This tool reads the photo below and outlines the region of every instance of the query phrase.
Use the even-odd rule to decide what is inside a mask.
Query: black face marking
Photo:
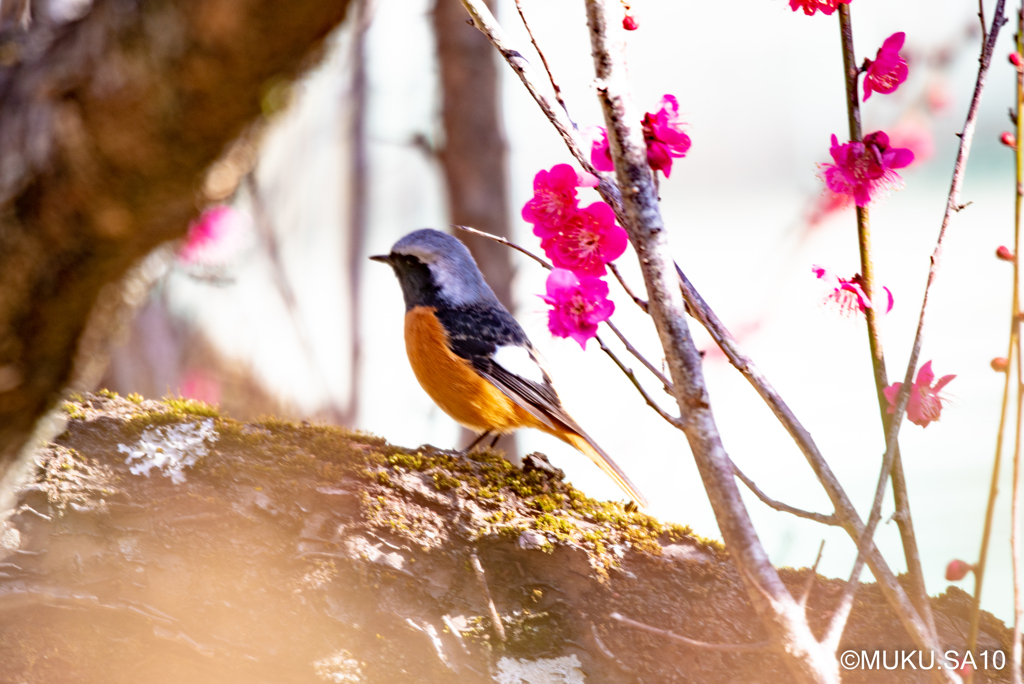
[[[440,307],[440,289],[435,282],[429,267],[418,258],[412,255],[398,254],[393,252],[389,255],[390,263],[400,283],[407,311],[419,306]]]

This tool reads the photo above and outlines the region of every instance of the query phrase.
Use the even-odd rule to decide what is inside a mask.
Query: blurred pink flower
[[[894,148],[902,148],[909,149],[913,155],[912,164],[924,163],[934,155],[934,139],[930,125],[919,117],[909,116],[898,123],[889,133],[890,145]]]
[[[895,170],[909,165],[914,159],[913,153],[908,149],[890,147],[888,137],[884,132],[878,131],[867,135],[862,142],[850,142],[840,145],[836,136],[832,135],[830,152],[835,164],[824,164],[824,179],[828,188],[835,192],[852,196],[857,205],[863,207],[870,203],[874,194],[901,181]]]
[[[839,4],[847,3],[851,0],[790,0],[790,6],[793,11],[803,10],[805,14],[809,16],[814,14],[819,10],[826,15],[830,15],[835,11]]]
[[[873,92],[884,94],[893,93],[908,77],[908,68],[906,60],[899,55],[899,51],[902,47],[905,39],[905,32],[896,32],[884,41],[882,46],[877,52],[875,60],[866,60],[867,70],[864,80],[864,102],[868,99]]]
[[[807,216],[807,221],[810,227],[816,227],[834,213],[846,209],[850,203],[850,197],[844,194],[835,193],[830,189],[826,187],[811,208]]]
[[[535,225],[556,228],[577,211],[576,187],[595,187],[599,180],[590,173],[577,173],[573,167],[567,164],[557,164],[550,171],[540,170],[534,178],[534,195],[523,208],[521,214],[524,220]]]
[[[691,146],[691,139],[683,130],[684,123],[679,119],[677,99],[672,94],[667,94],[662,97],[660,109],[654,113],[646,113],[642,123],[649,165],[654,171],[662,171],[667,179],[670,176],[673,158],[683,158]],[[610,152],[610,148],[606,129],[602,127],[592,127],[588,132],[591,142],[591,162],[598,171],[613,171],[614,167]]]
[[[585,349],[587,341],[596,335],[599,323],[609,318],[614,311],[614,303],[607,299],[609,289],[606,282],[598,278],[587,276],[580,277],[568,270],[555,268],[546,280],[546,295],[542,295],[542,299],[552,307],[548,315],[548,326],[551,333],[558,337],[570,337],[576,341]]]
[[[180,392],[183,397],[198,400],[211,405],[219,404],[221,400],[221,389],[219,381],[203,370],[193,369],[187,371],[183,379]]]
[[[935,376],[931,368],[932,362],[928,361],[919,370],[915,381],[912,386],[909,402],[907,406],[907,416],[911,422],[922,427],[926,427],[933,421],[938,421],[941,413],[943,398],[939,396],[939,392],[951,381],[957,376],[952,374],[944,376],[932,386]],[[885,396],[890,405],[887,412],[892,415],[895,411],[895,401],[903,383],[897,381],[884,390]]]
[[[602,200],[566,216],[564,222],[557,226],[536,225],[533,232],[542,239],[541,246],[556,267],[570,270],[580,276],[600,276],[606,273],[606,264],[618,258],[625,251],[628,240],[625,230],[617,225],[613,210]]]
[[[872,308],[872,303],[862,287],[862,276],[858,273],[849,279],[841,278],[822,266],[814,265],[811,271],[831,290],[825,299],[825,303],[834,306],[843,316],[850,316],[857,312],[864,313],[866,309]],[[894,301],[891,291],[886,287],[882,287],[887,296],[887,307],[884,313],[888,313],[893,309]]]
[[[1008,147],[1012,149],[1016,149],[1016,138],[1014,134],[1009,132],[1003,132],[1000,137],[1000,141],[1003,145]]]
[[[207,209],[190,225],[184,242],[178,251],[177,258],[182,262],[189,264],[210,264],[226,261],[236,250],[244,234],[251,229],[251,217],[227,205],[218,205]]]
[[[959,581],[965,578],[973,569],[972,565],[962,560],[954,559],[947,566],[945,577],[948,581]]]
[[[623,19],[623,28],[628,31],[636,31],[639,27],[639,23],[634,12],[628,10]]]
[[[643,128],[649,163],[652,169],[662,171],[667,179],[671,175],[672,159],[685,157],[691,145],[691,140],[682,128],[684,124],[679,118],[677,98],[670,94],[665,94],[662,99],[660,109],[655,113],[647,113],[643,121]]]
[[[1002,245],[997,248],[996,253],[996,257],[1001,260],[1009,262],[1013,262],[1015,259],[1013,252],[1010,251],[1008,247]]]
[[[943,79],[934,82],[928,87],[926,96],[928,107],[933,114],[938,114],[944,111],[952,104],[953,98],[947,82]]]

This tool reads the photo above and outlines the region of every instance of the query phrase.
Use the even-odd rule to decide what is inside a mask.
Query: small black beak
[[[375,261],[391,265],[391,259],[390,255],[376,255],[374,256],[370,256],[369,259]]]

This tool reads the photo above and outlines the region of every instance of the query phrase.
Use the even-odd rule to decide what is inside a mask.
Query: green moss
[[[108,389],[101,389],[96,392],[98,395],[108,399],[113,399],[118,398],[118,394]]]
[[[218,408],[194,399],[179,397],[173,397],[169,396],[164,398],[163,403],[171,411],[186,416],[194,416],[216,418],[220,417],[220,413]]]
[[[125,398],[128,400],[137,405],[141,405],[144,400],[143,396],[137,393],[131,393]]]
[[[79,403],[65,402],[62,407],[63,411],[72,419],[84,420],[87,417]]]

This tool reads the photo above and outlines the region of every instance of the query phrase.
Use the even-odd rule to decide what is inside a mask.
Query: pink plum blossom
[[[691,139],[683,130],[684,123],[680,120],[678,112],[679,108],[677,99],[672,94],[667,94],[662,97],[660,109],[654,113],[646,113],[642,123],[647,152],[648,162],[652,170],[664,172],[666,178],[671,177],[672,159],[685,157],[691,146]],[[602,127],[594,127],[588,132],[592,141],[591,154],[591,162],[598,171],[613,171],[614,167],[610,151],[607,130]]]
[[[866,206],[872,201],[872,195],[897,184],[903,179],[894,170],[908,166],[914,159],[914,154],[908,149],[890,147],[888,137],[882,130],[867,135],[862,142],[850,142],[840,145],[836,136],[832,135],[830,153],[835,163],[823,164],[824,179],[828,188],[834,192],[852,196],[857,206]]]
[[[906,60],[899,55],[899,51],[902,47],[905,39],[905,32],[896,32],[884,41],[882,46],[877,52],[875,60],[865,60],[867,67],[864,83],[864,101],[868,100],[873,92],[884,94],[893,93],[908,77],[908,68]]]
[[[805,15],[811,16],[820,10],[824,15],[830,15],[835,11],[839,4],[847,3],[851,0],[790,0],[790,7],[794,12],[802,9]]]
[[[851,278],[847,279],[839,277],[822,266],[814,265],[811,270],[830,290],[825,299],[825,303],[836,307],[843,316],[850,316],[857,312],[864,313],[868,308],[872,308],[872,303],[863,288],[861,274],[856,274]],[[882,287],[887,296],[887,307],[884,313],[888,313],[893,309],[894,301],[891,291],[886,287]]]
[[[533,232],[542,239],[541,246],[556,267],[570,270],[581,276],[600,276],[606,273],[606,264],[618,258],[625,251],[628,240],[625,230],[617,225],[613,210],[602,200],[567,216],[565,222],[556,227],[536,225]]]
[[[919,370],[916,379],[911,388],[910,397],[907,407],[907,416],[911,422],[922,427],[926,427],[933,421],[939,420],[944,399],[939,393],[956,375],[946,375],[941,378],[933,385],[935,376],[932,370],[932,362],[928,361]],[[897,381],[884,390],[884,394],[890,405],[887,412],[892,415],[895,411],[895,402],[903,383]]]
[[[557,164],[550,171],[540,170],[534,178],[534,195],[523,208],[521,214],[524,220],[537,226],[558,227],[577,211],[576,187],[595,187],[598,183],[598,179],[590,173],[577,173],[573,167],[567,164]]]
[[[587,341],[596,335],[599,323],[609,318],[614,311],[614,303],[607,299],[609,289],[607,283],[599,278],[588,276],[578,276],[569,270],[556,268],[549,275],[546,282],[546,294],[541,298],[552,307],[548,314],[548,328],[553,335],[564,338],[569,337],[576,341],[585,349]]]
[[[591,154],[591,162],[597,170],[607,172],[614,171],[614,165],[611,157],[609,144],[607,134],[607,130],[603,127],[595,126],[588,129],[588,134],[592,141]]]
[[[190,225],[185,239],[177,254],[177,258],[183,263],[209,265],[226,262],[239,246],[245,233],[251,229],[251,217],[227,205],[218,205],[207,209]]]
[[[653,170],[662,171],[667,179],[671,175],[672,159],[685,157],[691,145],[691,140],[683,130],[683,122],[679,119],[677,98],[670,94],[665,94],[662,99],[660,109],[655,113],[647,113],[643,121],[643,128],[649,164]]]

